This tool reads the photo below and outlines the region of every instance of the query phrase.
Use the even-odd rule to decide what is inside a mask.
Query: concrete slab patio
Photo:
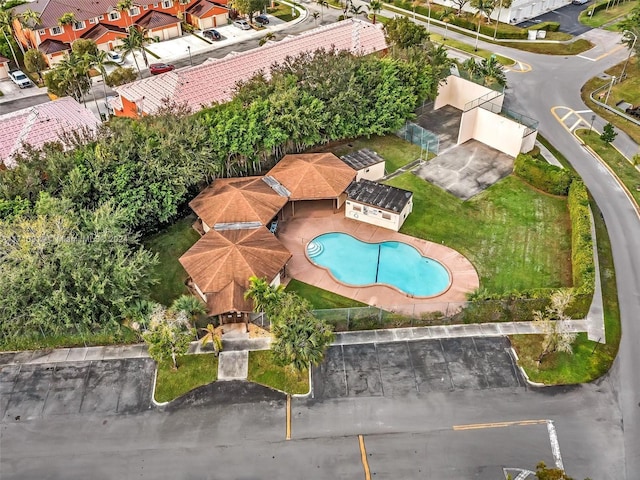
[[[296,216],[288,218],[282,224],[279,238],[293,256],[287,265],[287,276],[329,291],[369,304],[400,312],[417,313],[441,310],[444,304],[466,301],[466,294],[479,286],[478,274],[472,264],[460,253],[448,247],[438,244],[345,218],[342,210],[335,212],[331,208],[321,207],[308,203],[296,208]],[[424,298],[410,296],[388,286],[378,285],[359,287],[350,286],[336,281],[326,269],[314,265],[307,257],[305,252],[306,246],[314,237],[327,232],[341,232],[346,233],[366,242],[399,241],[413,246],[424,255],[438,261],[448,269],[452,279],[450,288],[436,297]]]
[[[514,164],[513,158],[474,139],[447,151],[417,169],[414,173],[424,179],[440,187],[463,200],[468,200],[508,175],[512,173]]]

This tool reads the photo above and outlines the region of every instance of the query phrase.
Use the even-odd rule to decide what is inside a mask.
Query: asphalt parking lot
[[[509,345],[507,338],[459,338],[375,344],[335,346],[328,349],[324,363],[313,370],[314,398],[360,397],[367,396],[392,396],[471,389],[487,389],[525,386],[508,351]]]
[[[559,22],[560,26],[559,31],[576,36],[591,30],[591,27],[581,24],[578,19],[579,14],[585,9],[593,7],[593,1],[583,5],[576,5],[570,4],[546,13],[535,18],[518,24],[519,27],[526,28],[542,22]]]
[[[135,413],[151,408],[151,392],[154,373],[154,362],[150,359],[125,359],[127,360],[95,361],[49,364],[7,365],[0,367],[0,412],[3,421],[17,421],[48,417],[53,415],[96,414],[109,415]]]

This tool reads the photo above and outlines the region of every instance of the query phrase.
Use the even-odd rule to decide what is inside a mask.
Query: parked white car
[[[25,88],[33,86],[33,84],[29,78],[25,73],[20,70],[13,70],[8,73],[9,77],[15,84],[21,88]]]
[[[107,54],[108,59],[113,62],[118,64],[121,65],[124,63],[124,58],[120,53],[113,51],[108,51]]]
[[[241,29],[242,30],[250,30],[251,28],[251,26],[247,21],[243,20],[237,20],[233,22],[233,24],[234,26]]]

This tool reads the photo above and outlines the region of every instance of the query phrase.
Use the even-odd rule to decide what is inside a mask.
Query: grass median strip
[[[309,376],[308,371],[298,372],[288,367],[281,366],[277,365],[271,351],[267,350],[263,351],[253,351],[249,352],[248,380],[252,382],[283,391],[290,394],[306,394],[309,390]]]
[[[186,355],[178,358],[178,370],[173,370],[171,361],[161,362],[158,366],[155,393],[154,399],[158,402],[165,402],[173,400],[196,388],[213,382],[217,380],[218,370],[218,358],[213,354],[200,354],[198,355]]]
[[[357,301],[328,291],[296,280],[291,280],[287,286],[285,291],[297,293],[301,297],[306,299],[311,303],[314,310],[359,307],[367,306],[365,304]]]

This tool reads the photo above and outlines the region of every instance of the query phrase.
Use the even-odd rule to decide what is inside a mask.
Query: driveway
[[[7,365],[0,367],[0,414],[3,421],[17,421],[44,418],[56,415],[85,414],[97,414],[108,415],[137,413],[150,408],[152,383],[154,372],[154,362],[150,359],[124,359],[126,360],[80,362],[52,364]]]
[[[509,344],[507,338],[461,338],[374,344],[334,346],[329,349],[323,364],[313,370],[314,398],[367,397],[383,396],[388,397],[412,395],[431,392],[446,392],[468,389],[476,390],[525,386],[508,352]]]

